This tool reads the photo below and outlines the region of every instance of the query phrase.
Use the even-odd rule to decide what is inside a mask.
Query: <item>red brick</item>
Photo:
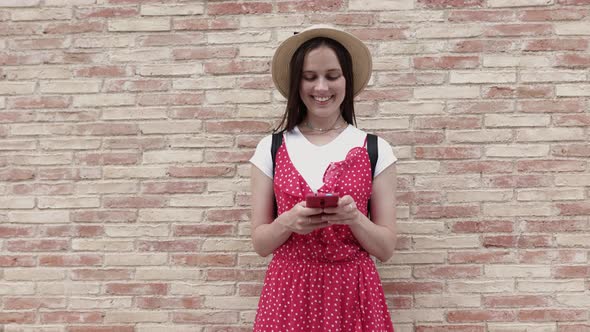
[[[173,166],[169,168],[167,173],[170,177],[177,178],[197,178],[218,177],[222,176],[226,177],[233,176],[235,172],[234,166],[206,166],[184,167]]]
[[[69,241],[65,240],[36,240],[10,240],[6,241],[6,247],[8,251],[19,252],[26,252],[49,251],[64,251],[69,249]]]
[[[236,163],[247,162],[251,157],[254,151],[232,151],[210,150],[205,152],[205,161],[213,163]]]
[[[590,56],[586,55],[570,54],[564,55],[557,55],[555,62],[556,67],[579,68],[590,68]]]
[[[483,303],[485,307],[498,308],[509,308],[532,307],[546,307],[551,305],[551,299],[545,296],[535,295],[513,295],[499,296],[494,295],[490,296],[484,296]]]
[[[139,12],[138,8],[130,7],[107,7],[103,8],[76,8],[76,17],[80,19],[99,18],[129,17],[139,16]]]
[[[537,37],[551,34],[553,30],[552,26],[549,24],[534,24],[530,23],[528,24],[503,24],[493,25],[485,28],[484,35],[490,37],[495,37],[528,36],[532,36]]]
[[[104,230],[103,226],[85,225],[76,225],[72,226],[68,225],[57,225],[53,226],[41,226],[39,230],[40,235],[48,237],[71,237],[82,238],[95,237],[99,236],[104,235]]]
[[[105,292],[106,294],[125,295],[166,295],[168,292],[168,288],[167,284],[159,283],[110,283],[106,285]]]
[[[482,0],[418,0],[418,5],[423,8],[435,9],[452,8],[480,7],[483,7],[484,1]]]
[[[74,71],[74,76],[79,77],[119,77],[126,76],[126,67],[122,66],[108,65],[100,65],[98,66],[92,66],[79,68]]]
[[[106,152],[104,153],[81,153],[77,154],[76,159],[76,164],[81,165],[93,166],[110,165],[131,165],[138,164],[140,160],[140,153],[126,153]]]
[[[4,305],[5,309],[10,310],[24,310],[31,309],[48,308],[53,309],[66,307],[66,302],[65,298],[61,298],[55,297],[52,298],[48,297],[19,297],[15,298],[11,297],[4,297]]]
[[[552,177],[544,175],[502,175],[500,176],[494,176],[487,179],[490,187],[495,188],[519,188],[542,187],[547,187],[552,185]]]
[[[74,193],[74,189],[73,184],[40,184],[16,184],[9,187],[9,192],[15,195],[45,195],[49,196],[58,195],[69,195]]]
[[[523,248],[552,247],[552,237],[543,235],[517,236],[502,235],[500,236],[488,236],[484,237],[483,242],[484,247],[516,248],[514,247]]]
[[[36,265],[36,259],[34,256],[14,255],[0,255],[0,267],[32,267]]]
[[[553,277],[556,278],[570,279],[575,278],[586,278],[590,277],[590,267],[586,266],[556,266],[553,270]]]
[[[53,266],[57,267],[76,266],[99,266],[103,264],[103,260],[101,255],[93,254],[80,254],[76,255],[43,255],[39,257],[39,266]]]
[[[34,170],[19,168],[20,169],[13,168],[4,169],[0,170],[0,181],[20,181],[33,179],[35,176],[35,172]]]
[[[238,285],[238,292],[239,296],[249,297],[250,296],[260,296],[263,287],[263,283],[252,283],[246,284],[242,283]]]
[[[492,53],[507,52],[515,49],[515,42],[508,40],[463,40],[465,41],[451,42],[451,51],[457,53]]]
[[[33,227],[27,226],[0,226],[0,238],[7,238],[26,237],[30,237],[34,234],[35,230]]]
[[[560,211],[560,215],[572,216],[573,215],[580,215],[584,216],[590,215],[590,203],[588,202],[582,202],[580,203],[562,203],[556,204],[556,206]]]
[[[46,26],[43,32],[47,34],[71,34],[90,33],[95,32],[97,33],[104,32],[106,27],[105,23],[96,21],[92,22],[77,23],[51,23]]]
[[[475,68],[479,67],[479,57],[475,56],[448,56],[434,57],[428,56],[430,57],[416,57],[413,59],[414,67],[417,69],[460,69]]]
[[[0,324],[32,324],[36,322],[36,317],[37,317],[36,313],[32,312],[0,312]]]
[[[7,104],[8,108],[15,109],[36,109],[59,108],[68,108],[71,104],[71,97],[53,96],[38,96],[34,97],[19,97],[9,98]]]
[[[482,221],[461,221],[453,223],[450,230],[454,233],[510,233],[514,231],[514,224],[512,221],[494,220],[486,220]]]
[[[160,149],[164,149],[166,145],[165,139],[161,137],[156,137],[134,138],[128,137],[130,138],[108,138],[103,140],[103,148],[108,149],[134,149],[142,151],[149,150]]]
[[[395,145],[407,145],[430,144],[441,144],[444,140],[444,133],[441,131],[421,131],[418,130],[414,131],[402,131],[388,132],[380,133],[379,136],[385,139]]]
[[[110,80],[105,82],[103,86],[103,91],[108,92],[124,92],[128,91],[133,92],[142,92],[165,91],[171,89],[171,82],[165,80],[149,79],[144,79],[132,80],[122,79],[120,80]]]
[[[445,172],[451,174],[478,173],[511,173],[513,169],[513,163],[508,161],[462,161],[458,162],[446,162],[443,164]]]
[[[590,221],[586,220],[541,220],[537,221],[526,221],[524,225],[527,232],[547,232],[551,233],[574,232],[590,232]]]
[[[158,309],[199,309],[203,308],[203,299],[200,297],[173,297],[175,298],[167,297],[140,297],[136,299],[137,307],[143,309],[147,309],[151,310]]]
[[[519,311],[518,316],[518,320],[525,322],[530,321],[534,321],[539,322],[544,321],[551,322],[588,320],[588,310],[582,309],[538,309],[536,310],[523,310]]]
[[[585,170],[585,162],[581,161],[569,160],[519,160],[516,164],[518,172],[576,172]]]
[[[571,115],[556,115],[553,117],[553,121],[556,126],[578,126],[585,127],[590,126],[590,115],[582,114],[575,114]]]
[[[552,155],[560,157],[590,157],[590,146],[587,144],[564,144],[562,145],[553,145]]]
[[[412,97],[412,89],[400,88],[398,89],[387,89],[373,90],[369,89],[365,90],[358,95],[357,98],[358,101],[401,101],[410,100]]]
[[[521,101],[517,102],[517,106],[520,112],[531,113],[579,113],[585,111],[585,102],[582,100],[572,99],[574,100],[566,100],[531,100]]]
[[[355,35],[362,40],[398,40],[407,39],[410,34],[409,28],[403,27],[401,28],[374,28],[354,29],[350,29],[349,32]]]
[[[251,89],[264,90],[268,90],[273,88],[273,83],[271,77],[255,77],[253,78],[248,77],[244,78],[238,78],[237,84],[240,89]]]
[[[191,254],[187,255],[183,254],[176,254],[171,256],[171,261],[174,265],[187,266],[209,267],[212,266],[225,266],[230,267],[235,266],[236,262],[236,257],[232,254]]]
[[[332,0],[316,1],[307,0],[303,1],[284,1],[278,2],[278,13],[309,12],[321,12],[340,11],[343,6],[343,0]]]
[[[465,322],[503,322],[514,321],[516,317],[516,313],[509,311],[478,310],[450,310],[447,314],[447,318],[448,322],[454,323]]]
[[[207,220],[210,222],[221,222],[242,221],[250,221],[250,209],[209,209],[207,212]]]
[[[587,49],[589,44],[588,40],[582,39],[537,39],[539,40],[528,41],[524,47],[524,51],[583,51]]]
[[[166,198],[158,196],[159,197],[107,197],[103,198],[103,206],[107,208],[156,208],[165,206]]]
[[[209,3],[207,7],[207,13],[210,15],[235,15],[258,14],[271,13],[273,8],[273,4],[266,2],[260,2],[238,3],[224,2],[226,3]]]

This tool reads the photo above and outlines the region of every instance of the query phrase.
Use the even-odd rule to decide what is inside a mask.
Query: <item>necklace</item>
[[[336,120],[331,127],[325,129],[321,128],[316,128],[312,126],[308,120],[305,121],[305,127],[313,131],[316,131],[320,133],[324,133],[329,131],[341,129],[343,126],[344,128],[344,124],[341,124],[337,126],[336,125],[341,118],[341,115],[339,115],[339,116]]]

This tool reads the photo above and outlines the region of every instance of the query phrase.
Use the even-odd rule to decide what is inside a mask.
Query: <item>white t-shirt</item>
[[[344,160],[347,154],[352,148],[364,145],[366,136],[365,132],[351,125],[349,125],[338,137],[326,145],[318,146],[311,143],[307,139],[300,131],[298,127],[293,130],[285,133],[284,140],[292,163],[313,191],[317,191],[323,184],[323,176],[330,163]],[[268,135],[261,140],[257,146],[254,154],[250,160],[251,163],[260,169],[263,173],[272,179],[272,158],[271,153],[272,135]],[[378,160],[375,169],[375,177],[397,160],[389,143],[380,137],[378,139]]]

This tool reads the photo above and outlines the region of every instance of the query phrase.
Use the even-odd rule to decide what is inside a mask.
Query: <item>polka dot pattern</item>
[[[362,332],[394,331],[377,270],[368,253],[361,247],[348,226],[344,225],[333,225],[305,235],[294,234],[280,247],[275,251],[267,272],[254,325],[254,332],[287,331],[326,332]],[[330,164],[323,176],[324,185],[317,191],[338,193],[342,196],[351,195],[362,213],[367,215],[367,203],[371,193],[372,182],[369,157],[365,147],[355,147],[349,151],[345,159]],[[277,153],[274,188],[279,214],[290,209],[312,191],[291,161],[284,141]]]

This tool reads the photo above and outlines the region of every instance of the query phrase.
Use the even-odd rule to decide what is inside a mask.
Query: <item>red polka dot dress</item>
[[[394,331],[386,303],[380,279],[374,263],[367,252],[362,248],[347,225],[332,225],[305,235],[293,233],[287,241],[275,251],[266,275],[254,326],[254,332],[277,332],[294,331],[317,332],[361,332]],[[324,175],[324,183],[318,192],[337,192],[340,196],[351,195],[362,213],[367,215],[367,203],[371,193],[372,181],[369,156],[365,147],[355,147],[349,151],[344,160],[330,164]],[[291,162],[284,142],[277,152],[274,188],[279,214],[289,210],[304,199],[306,194],[312,192],[309,186]]]

